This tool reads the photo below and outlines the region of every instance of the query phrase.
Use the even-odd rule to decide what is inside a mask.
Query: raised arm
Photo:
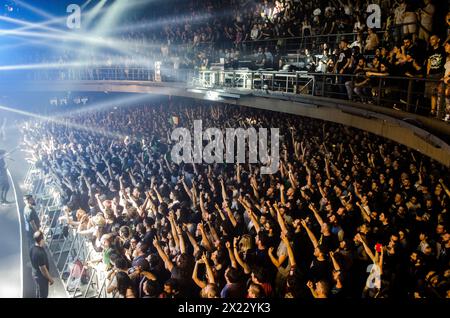
[[[447,187],[442,178],[438,180],[440,181],[439,182],[444,190],[449,197],[450,195],[450,189]]]
[[[237,249],[237,242],[238,238],[234,238],[233,245],[234,256],[235,256],[237,262],[243,269],[245,274],[250,274],[251,271],[250,268],[247,263],[242,260]]]
[[[249,216],[255,228],[256,232],[259,232],[261,228],[259,222],[251,209],[251,208],[244,204],[243,205],[244,207],[246,212]],[[242,203],[242,200],[239,201]]]
[[[97,201],[99,208],[101,211],[102,212],[104,213],[105,212],[105,208],[102,201],[100,199],[100,194],[96,193],[98,194],[95,194],[95,197]]]
[[[164,161],[167,168],[170,172],[171,173],[173,173],[173,171],[170,165],[170,164],[167,159],[167,152],[164,156]]]
[[[253,175],[250,179],[250,184],[252,188],[255,198],[259,199],[260,198],[258,190],[258,186],[256,180],[256,179]]]
[[[242,183],[240,171],[240,164],[237,164],[236,169],[236,179],[238,184],[241,184]]]
[[[332,251],[330,251],[329,254],[332,261],[333,267],[335,271],[340,271],[341,269],[340,265],[339,264],[336,260],[334,256],[334,252]]]
[[[295,189],[299,188],[298,187],[298,184],[295,179],[294,177],[291,169],[288,170],[288,175],[291,186]]]
[[[383,269],[384,255],[384,249],[382,246],[380,254],[379,266],[380,270],[380,275],[384,274],[383,273]]]
[[[177,231],[175,219],[174,214],[171,210],[169,213],[169,220],[172,236],[174,240],[175,244],[177,250],[180,250],[180,244]]]
[[[187,236],[190,242],[193,247],[194,251],[193,252],[194,256],[199,250],[199,246],[193,235],[189,232],[186,226],[187,225],[183,225],[183,229]]]
[[[280,212],[278,207],[277,204],[274,204],[273,206],[277,213],[276,217],[279,225],[280,225],[281,231],[282,232],[287,232],[287,229],[285,221],[283,217]]]
[[[290,242],[285,234],[284,230],[281,234],[281,238],[284,243],[286,246],[290,264],[291,268],[295,267],[296,266],[296,262],[294,252]]]
[[[199,225],[199,227],[202,239],[202,243],[203,247],[209,251],[212,251],[213,249],[212,245],[209,239],[208,238],[203,225],[201,222]]]
[[[305,220],[301,220],[301,223],[302,225],[305,229],[314,247],[315,248],[319,246],[318,241],[314,234],[309,228],[307,225]]]
[[[231,264],[232,267],[237,269],[237,265],[236,258],[235,258],[233,250],[229,241],[228,240],[225,244],[225,246],[227,249]]]
[[[370,223],[371,219],[370,217],[359,201],[357,201],[356,204],[359,208],[362,216],[365,221],[366,222]]]
[[[215,203],[215,207],[222,221],[225,221],[226,219],[224,214],[222,210],[217,203]]]
[[[187,185],[185,181],[184,176],[181,177],[181,182],[185,191],[193,203],[192,191],[191,193],[191,191]]]
[[[270,247],[268,250],[268,255],[273,265],[278,268],[281,266],[286,259],[287,257],[287,255],[281,255],[277,258],[273,255],[274,247]]]
[[[308,281],[307,283],[307,287],[308,287],[311,293],[314,298],[318,298],[319,296],[314,288],[314,283],[312,281]]]
[[[325,167],[327,178],[331,180],[330,167],[328,166],[330,166],[328,157],[326,155],[324,159],[325,163]]]
[[[98,171],[97,170],[96,174],[99,178],[105,187],[106,185],[107,187],[108,183],[104,176]]]
[[[154,187],[152,188],[155,192],[157,196],[159,203],[163,203],[164,202],[162,197],[159,192],[156,186],[152,186]]]
[[[226,202],[223,203],[223,208],[224,208],[230,221],[234,228],[237,224],[237,221],[234,215],[229,207],[228,203]]]
[[[280,197],[282,205],[284,206],[286,203],[284,191],[284,185],[282,184],[280,184]]]
[[[367,244],[364,240],[359,233],[354,237],[363,245],[363,246],[366,253],[370,258],[374,264],[377,264],[377,261],[375,256],[367,245]]]
[[[310,189],[312,189],[312,176],[311,171],[306,163],[304,164],[307,174],[307,187]]]
[[[202,289],[206,287],[206,285],[207,285],[205,281],[199,279],[198,276],[198,265],[200,261],[198,259],[195,263],[194,269],[193,271],[192,278],[196,285]]]
[[[207,277],[208,279],[208,283],[213,284],[215,284],[215,279],[211,266],[210,266],[208,258],[207,258],[205,253],[202,255],[202,259],[205,264],[206,268]]]
[[[309,208],[313,213],[316,219],[320,226],[323,226],[324,223],[323,220],[320,215],[318,211],[312,203],[311,202],[308,206]]]
[[[214,244],[219,241],[220,241],[219,237],[215,228],[211,222],[209,221],[207,221],[207,224],[209,228],[211,236],[214,241]]]
[[[221,190],[222,196],[222,200],[224,201],[228,201],[228,198],[226,192],[224,181],[221,177],[220,179]]]
[[[169,258],[165,252],[161,247],[156,237],[153,241],[153,244],[155,248],[156,248],[159,255],[163,261],[167,270],[171,272],[174,266],[172,262]]]
[[[183,233],[179,225],[177,224],[175,224],[175,226],[178,238],[180,248],[180,252],[182,253],[186,253],[186,244],[183,235]]]

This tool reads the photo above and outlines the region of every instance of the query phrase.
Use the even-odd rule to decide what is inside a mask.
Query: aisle
[[[21,222],[18,207],[15,201],[14,188],[10,179],[10,190],[8,194],[7,200],[15,203],[5,206],[0,206],[0,298],[11,297],[23,297],[22,284],[23,276],[21,238]],[[6,131],[8,138],[4,140],[0,140],[0,149],[4,149],[8,151],[16,147],[18,136],[14,127],[8,124]],[[16,179],[21,177],[27,172],[20,173],[21,169],[17,169],[18,162],[7,160],[7,164],[10,171],[18,172],[18,175],[13,177]]]

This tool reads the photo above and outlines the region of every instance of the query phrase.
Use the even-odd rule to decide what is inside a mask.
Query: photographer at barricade
[[[6,154],[5,150],[1,149],[0,150],[0,204],[6,204],[10,203],[6,200],[7,198],[7,194],[9,190],[8,174],[7,173],[5,158]]]
[[[35,283],[36,293],[36,298],[48,298],[49,284],[52,285],[54,281],[49,272],[49,264],[47,255],[44,248],[45,244],[44,236],[41,231],[36,231],[33,236],[35,243],[35,245],[31,248],[29,253],[32,266],[32,272]]]
[[[25,207],[24,208],[24,216],[26,223],[26,228],[30,239],[33,239],[33,234],[38,231],[40,230],[40,222],[39,217],[35,209],[35,204],[36,206],[35,200],[32,195],[25,195],[24,198]]]

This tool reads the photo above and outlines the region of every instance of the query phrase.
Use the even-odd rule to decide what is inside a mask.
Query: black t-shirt
[[[405,48],[405,55],[408,56],[408,55],[412,57],[414,59],[418,58],[417,57],[417,49],[414,45],[412,46],[408,47],[410,48]]]
[[[347,48],[340,51],[339,56],[337,62],[337,70],[339,73],[341,69],[345,66],[352,55],[352,53],[351,49]],[[351,73],[351,68],[349,67],[344,70],[345,75]]]
[[[196,297],[200,292],[199,287],[194,283],[189,274],[185,269],[181,269],[180,267],[176,266],[174,266],[171,272],[171,278],[176,280],[177,281],[180,293],[183,297]]]
[[[329,262],[326,260],[321,261],[316,259],[314,259],[311,265],[309,273],[310,277],[310,279],[316,282],[320,280],[323,280],[328,281],[330,277],[331,270]]]
[[[337,237],[333,234],[326,236],[323,235],[319,241],[320,243],[318,244],[326,250],[326,252],[327,252],[335,250],[339,245],[339,242]]]
[[[314,249],[310,240],[306,233],[304,231],[294,234],[293,243],[294,254],[296,261],[302,269],[310,265],[312,261]]]
[[[362,68],[358,68],[354,70],[355,79],[354,77],[355,84],[359,84],[363,83],[366,79],[366,71]]]
[[[32,232],[33,232],[33,230],[30,223],[32,221],[34,221],[35,225],[39,228],[40,228],[40,221],[37,213],[33,206],[25,206],[24,210],[24,214],[26,222],[29,224],[29,231]]]
[[[444,66],[446,62],[446,54],[445,49],[441,46],[440,45],[437,49],[433,48],[430,48],[427,55],[427,60],[430,64],[430,72],[429,70],[430,75],[438,74],[442,74],[444,71]]]
[[[44,249],[44,248],[34,245],[30,250],[30,258],[32,266],[32,272],[33,276],[42,277],[44,277],[40,270],[39,266],[43,266],[45,265],[49,270],[49,264],[47,255]]]

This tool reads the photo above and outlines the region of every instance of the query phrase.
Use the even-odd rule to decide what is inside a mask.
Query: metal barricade
[[[61,217],[63,209],[59,190],[55,182],[48,176],[34,166],[30,166],[27,173],[24,183],[24,187],[35,197],[38,208],[38,215],[41,222],[41,227],[47,242],[47,248],[52,257],[58,271],[59,276],[67,293],[68,297],[75,298],[81,297],[85,298],[108,297],[106,291],[107,279],[107,273],[98,266],[90,266],[91,262],[95,260],[94,256],[99,254],[94,249],[91,242],[86,236],[81,234]]]

